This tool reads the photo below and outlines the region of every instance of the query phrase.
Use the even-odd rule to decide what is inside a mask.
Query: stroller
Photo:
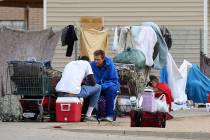
[[[55,118],[55,104],[56,98],[52,90],[52,84],[51,86],[52,79],[49,75],[47,71],[48,68],[47,68],[45,64],[41,62],[31,61],[9,61],[8,64],[8,72],[10,77],[11,89],[11,93],[14,95],[20,96],[19,100],[23,110],[22,115],[23,120],[33,120],[44,121],[45,118],[50,119]]]

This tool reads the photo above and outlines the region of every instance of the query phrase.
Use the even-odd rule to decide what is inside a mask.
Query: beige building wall
[[[210,1],[208,1],[208,56],[210,59]]]
[[[24,21],[24,8],[20,8],[6,7],[0,7],[0,21]],[[43,29],[43,9],[41,8],[29,8],[29,30],[39,30]]]
[[[4,7],[0,7],[0,20],[24,20],[24,9],[22,8],[18,8]]]
[[[199,64],[200,38],[200,31],[203,27],[203,0],[105,0],[65,0],[48,0],[47,7],[47,26],[59,30],[66,26],[70,24],[79,24],[80,16],[102,16],[104,20],[105,29],[109,30],[110,34],[110,42],[112,42],[112,33],[111,28],[119,25],[123,26],[130,25],[138,25],[145,21],[151,21],[156,23],[160,25],[165,25],[171,30],[173,38],[173,44],[171,52],[178,65],[185,59],[193,63]],[[62,47],[61,48],[59,44],[54,55],[53,66],[57,69],[62,70],[64,65],[71,60],[74,59],[74,55],[70,58],[66,58],[65,55],[66,47]]]
[[[43,9],[41,8],[30,8],[29,11],[29,30],[42,30],[43,28]]]

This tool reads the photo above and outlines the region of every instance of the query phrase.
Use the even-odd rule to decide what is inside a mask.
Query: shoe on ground
[[[92,117],[94,116],[87,117],[89,116],[85,116],[84,121],[84,122],[93,121],[97,121],[96,118]]]
[[[113,117],[106,117],[102,120],[109,122],[113,122]]]
[[[98,121],[104,121],[105,118],[104,117],[100,117],[99,119],[98,117]]]

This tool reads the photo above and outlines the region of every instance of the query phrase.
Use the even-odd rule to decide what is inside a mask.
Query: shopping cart
[[[29,119],[43,121],[45,117],[51,118],[50,117],[54,114],[55,102],[55,96],[53,95],[51,81],[51,77],[47,74],[47,69],[44,64],[45,63],[33,61],[9,61],[8,64],[8,72],[10,77],[11,89],[12,94],[19,96],[20,96],[20,100],[19,100],[23,109],[22,116],[24,120]]]
[[[138,98],[138,94],[142,92],[145,86],[145,79],[144,75],[143,70],[138,70],[136,69],[134,64],[129,64],[115,63],[116,68],[118,72],[120,85],[120,90],[118,95],[116,99],[117,99],[116,104],[116,111],[118,116],[121,116],[128,115],[131,110],[132,106],[130,102],[130,97],[134,96]]]

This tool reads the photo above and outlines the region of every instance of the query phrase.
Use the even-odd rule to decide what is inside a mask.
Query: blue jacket
[[[118,74],[114,64],[113,63],[111,58],[105,57],[105,62],[104,66],[99,68],[98,66],[97,68],[95,61],[91,62],[91,66],[94,74],[94,77],[96,81],[96,83],[101,85],[102,86],[102,90],[106,90],[107,88],[112,87],[117,90],[119,89]]]

